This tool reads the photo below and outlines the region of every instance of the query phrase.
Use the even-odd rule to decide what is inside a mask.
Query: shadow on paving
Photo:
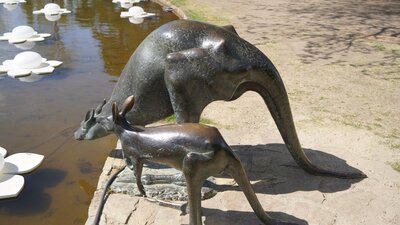
[[[295,163],[284,144],[269,144],[265,145],[257,145],[253,146],[245,145],[240,145],[232,146],[235,152],[239,156],[256,193],[273,194],[285,194],[300,191],[319,191],[325,193],[331,193],[346,190],[350,188],[352,184],[359,182],[362,179],[344,179],[312,175],[307,173]],[[316,165],[336,171],[347,172],[360,172],[359,170],[347,164],[346,161],[335,156],[318,150],[303,149],[312,162]],[[226,190],[240,190],[238,186],[224,185],[218,185],[214,188],[220,192]]]
[[[248,3],[251,6],[245,6],[252,12],[257,12],[254,14],[245,12],[237,18],[241,21],[240,25],[248,34],[252,34],[256,37],[253,43],[261,45],[279,42],[283,38],[290,39],[301,62],[305,64],[312,64],[319,62],[334,66],[350,66],[359,69],[362,74],[382,79],[395,80],[400,79],[398,72],[398,60],[400,56],[399,46],[400,42],[400,1],[362,0],[347,1],[343,0],[295,1],[284,0],[280,1],[266,1],[257,6],[267,12],[263,14],[255,11],[255,7]]]
[[[229,211],[224,211],[217,209],[202,208],[202,212],[205,217],[204,225],[216,225],[214,224],[223,225],[232,225],[233,220],[235,224],[239,224],[254,225],[263,224],[256,216],[254,212],[244,212],[228,210]],[[308,222],[288,214],[281,212],[267,212],[272,218],[281,220],[301,225],[308,225]]]
[[[295,29],[301,33],[293,33],[294,36],[303,36],[303,39],[308,41],[304,49],[305,53],[302,56],[304,64],[315,60],[332,58],[334,54],[339,54],[345,52],[352,51],[364,54],[372,54],[374,49],[367,45],[361,45],[357,42],[361,40],[372,40],[400,44],[400,25],[399,21],[400,9],[400,3],[396,1],[340,1],[325,1],[324,4],[303,4],[299,2],[293,4],[289,4],[288,12],[295,17],[307,18],[303,27]],[[390,52],[382,62],[389,63],[393,63],[394,59],[399,56],[399,52]]]

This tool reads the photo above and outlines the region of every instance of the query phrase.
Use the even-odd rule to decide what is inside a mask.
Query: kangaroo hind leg
[[[202,225],[201,214],[201,189],[204,182],[207,178],[215,173],[215,165],[217,164],[212,162],[215,158],[206,154],[192,152],[187,154],[184,160],[182,170],[186,180],[188,197],[189,214],[190,220],[190,225]]]
[[[143,168],[143,161],[140,159],[135,159],[133,164],[134,168],[134,174],[136,178],[136,181],[137,187],[139,191],[142,196],[146,196],[146,194],[143,186],[142,183],[141,177]]]
[[[282,221],[275,219],[271,218],[264,210],[255,193],[240,161],[236,158],[232,157],[231,161],[225,170],[225,172],[232,176],[236,182],[240,187],[244,193],[253,210],[257,216],[264,224],[269,225],[298,225],[300,224],[290,222]]]

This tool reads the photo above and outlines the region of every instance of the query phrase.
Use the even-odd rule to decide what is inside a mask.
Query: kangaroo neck
[[[138,133],[142,131],[142,129],[132,126],[127,126],[129,125],[123,126],[119,125],[115,125],[115,132],[118,138],[120,139],[124,136],[127,136],[138,135]]]

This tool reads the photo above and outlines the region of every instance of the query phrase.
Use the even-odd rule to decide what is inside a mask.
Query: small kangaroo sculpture
[[[271,61],[257,48],[240,37],[232,26],[226,26],[222,27],[196,21],[184,20],[176,20],[163,25],[151,33],[140,45],[131,56],[115,86],[109,101],[105,101],[95,109],[88,112],[80,127],[75,133],[75,138],[79,140],[100,138],[112,132],[113,126],[112,121],[104,121],[101,125],[95,121],[98,116],[109,117],[111,114],[111,106],[112,102],[122,103],[128,96],[133,95],[137,97],[138,101],[133,109],[126,115],[126,119],[136,125],[146,125],[175,114],[179,123],[198,123],[203,109],[210,103],[218,100],[233,101],[247,91],[254,91],[260,94],[268,108],[289,151],[298,165],[309,173],[344,178],[363,178],[367,176],[361,172],[348,173],[329,170],[313,164],[305,154],[298,139],[287,94],[282,80],[277,70]]]
[[[290,222],[280,221],[272,218],[265,213],[248,179],[244,169],[239,159],[225,141],[217,129],[213,127],[192,123],[176,124],[145,128],[143,127],[132,126],[125,118],[127,112],[130,111],[134,104],[134,97],[130,96],[125,100],[120,113],[115,101],[112,106],[112,119],[114,123],[114,132],[121,141],[123,154],[129,168],[133,170],[135,175],[138,188],[142,195],[146,195],[144,188],[141,181],[142,168],[145,161],[149,161],[159,163],[170,166],[183,172],[187,185],[190,225],[201,225],[201,188],[204,182],[208,177],[225,172],[233,177],[244,193],[256,215],[265,224],[295,224]],[[109,122],[103,116],[96,119],[100,123]]]

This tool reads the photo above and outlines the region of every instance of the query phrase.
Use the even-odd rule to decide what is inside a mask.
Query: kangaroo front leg
[[[210,77],[215,76],[209,70],[210,63],[207,63],[206,60],[210,53],[207,49],[194,48],[168,54],[166,59],[164,79],[171,100],[172,106],[177,117],[177,123],[189,122],[198,123],[200,118],[201,113],[205,106],[215,99],[210,84]]]
[[[177,123],[183,123],[187,122],[198,123],[200,119],[201,111],[196,103],[196,97],[190,95],[187,90],[184,84],[182,84],[176,81],[170,81],[169,79],[166,83],[169,94],[171,101],[172,106],[176,116]]]
[[[143,161],[139,159],[136,159],[134,165],[134,174],[136,178],[136,183],[140,193],[142,194],[140,195],[146,196],[146,194],[144,188],[142,184],[141,178],[143,167]]]

